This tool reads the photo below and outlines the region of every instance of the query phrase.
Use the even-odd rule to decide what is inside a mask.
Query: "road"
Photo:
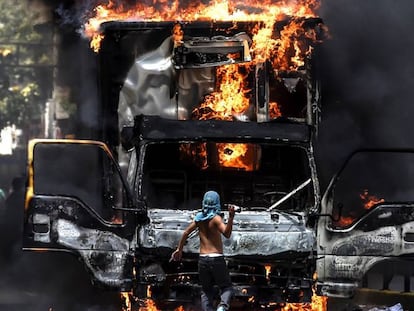
[[[81,263],[73,256],[62,253],[36,253],[19,251],[15,251],[13,256],[2,256],[0,263],[0,311],[82,311],[122,311],[118,293],[101,291],[93,287],[89,281],[88,274]]]
[[[12,257],[3,256],[0,262],[1,271],[0,276],[0,311],[113,311],[122,311],[119,294],[98,290],[91,285],[87,274],[81,262],[68,254],[56,253],[34,253],[15,250]],[[381,308],[392,306],[398,303],[402,304],[405,310],[414,310],[414,293],[399,293],[386,291],[361,289],[353,299],[328,299],[328,311],[365,311],[376,307]]]

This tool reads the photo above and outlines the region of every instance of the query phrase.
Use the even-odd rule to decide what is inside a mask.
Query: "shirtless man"
[[[229,310],[233,291],[232,285],[230,277],[223,254],[223,247],[221,235],[224,235],[227,239],[231,236],[235,211],[233,206],[229,206],[229,217],[227,225],[223,223],[221,216],[219,214],[221,209],[220,204],[220,198],[217,192],[213,191],[209,191],[205,193],[202,204],[202,211],[197,214],[194,220],[187,228],[184,232],[180,240],[177,248],[172,255],[172,259],[176,261],[181,260],[183,248],[186,241],[191,232],[198,229],[200,241],[200,253],[198,267],[199,277],[202,288],[201,293],[201,302],[203,311],[213,311],[214,289],[214,285],[219,286],[221,300],[216,311],[222,311]]]

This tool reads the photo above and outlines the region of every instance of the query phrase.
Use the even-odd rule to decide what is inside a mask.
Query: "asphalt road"
[[[93,286],[90,281],[88,273],[83,264],[74,256],[67,253],[55,253],[22,251],[19,241],[13,229],[3,224],[0,229],[0,311],[117,311],[123,311],[119,293],[104,291]],[[376,307],[382,310],[398,303],[402,304],[404,310],[414,310],[414,293],[407,293],[361,289],[353,299],[328,299],[328,311],[367,311]]]
[[[0,275],[0,311],[53,311],[121,311],[121,304],[118,293],[107,292],[94,288],[89,280],[88,275],[82,264],[73,256],[67,254],[51,253],[53,254],[24,252],[15,252],[19,255],[4,259],[4,256],[0,263],[1,270]]]
[[[100,290],[90,284],[88,274],[81,263],[76,258],[64,253],[36,253],[14,250],[14,256],[2,256],[0,263],[1,270],[0,275],[0,311],[101,311],[122,311],[119,294]],[[398,303],[402,304],[404,310],[414,310],[414,294],[375,290],[368,290],[364,289],[359,291],[353,299],[328,299],[328,311],[368,311],[376,307],[382,310]]]

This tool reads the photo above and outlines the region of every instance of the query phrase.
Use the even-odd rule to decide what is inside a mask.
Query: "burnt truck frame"
[[[224,249],[235,291],[234,304],[254,306],[260,309],[273,306],[274,302],[310,302],[313,294],[317,256],[316,221],[320,214],[320,191],[313,146],[320,116],[320,91],[311,56],[306,57],[303,67],[291,72],[281,72],[270,69],[269,64],[261,66],[250,76],[252,89],[251,108],[245,115],[237,115],[234,120],[194,120],[189,116],[194,107],[194,95],[215,87],[208,70],[230,63],[249,62],[247,49],[250,23],[239,23],[239,29],[232,23],[183,23],[184,44],[176,49],[169,38],[175,23],[112,22],[103,26],[106,41],[102,46],[102,112],[104,123],[103,142],[94,140],[33,140],[29,143],[28,170],[23,247],[27,250],[52,250],[72,253],[84,262],[93,282],[106,288],[129,292],[139,299],[153,298],[159,305],[197,303],[199,288],[197,274],[198,238],[191,236],[184,248],[184,260],[179,263],[171,262],[170,257],[184,230],[199,210],[203,192],[214,189],[220,193],[223,202],[240,205],[244,208],[235,217],[232,237],[224,242]],[[248,168],[224,167],[220,162],[219,150],[223,144],[244,145],[251,164]],[[283,117],[269,118],[269,101],[274,83],[286,96],[281,98]],[[303,27],[320,28],[321,19],[304,19]],[[178,78],[185,75],[198,83],[190,86]],[[226,54],[237,52],[240,58],[229,59]],[[145,105],[153,99],[162,108]],[[275,31],[280,30],[286,22],[275,24]],[[168,104],[159,100],[160,94],[168,99]],[[228,148],[220,153],[230,154],[235,151]],[[229,216],[223,207],[224,221]],[[117,149],[120,142],[124,149]],[[119,111],[114,118],[115,107]]]
[[[358,288],[369,288],[379,290],[388,290],[396,292],[409,292],[413,291],[414,237],[414,209],[412,191],[412,164],[414,160],[414,149],[378,148],[374,149],[360,149],[351,153],[329,183],[321,202],[321,213],[331,217],[320,217],[317,224],[318,253],[317,270],[318,274],[317,289],[318,294],[334,297],[348,298],[354,296]]]

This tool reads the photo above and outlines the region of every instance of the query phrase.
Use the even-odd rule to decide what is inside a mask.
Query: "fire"
[[[227,120],[231,121],[233,118],[238,116],[247,111],[249,107],[250,102],[246,95],[249,91],[244,85],[244,79],[247,76],[240,72],[240,66],[236,65],[218,66],[216,76],[217,77],[218,91],[212,93],[207,95],[203,103],[201,103],[200,107],[194,109],[193,114],[193,119],[203,120],[212,119]]]
[[[288,303],[281,307],[275,310],[276,311],[327,311],[327,297],[314,295],[313,294],[311,303]],[[145,300],[145,306],[139,308],[139,311],[162,311],[156,307],[155,303],[150,299]],[[180,306],[176,308],[175,307],[174,311],[186,311],[183,306]],[[125,310],[127,309],[122,309]]]
[[[368,210],[375,206],[375,205],[386,201],[382,198],[380,199],[373,195],[370,195],[368,189],[364,189],[363,191],[359,196],[362,201],[363,209]],[[353,224],[357,218],[357,216],[351,216],[341,216],[339,220],[335,222],[335,225],[338,226],[343,227],[347,227]]]
[[[269,105],[269,117],[272,119],[276,119],[282,116],[282,114],[280,110],[279,105],[275,102],[270,102]]]
[[[327,305],[328,297],[324,296],[320,296],[316,295],[314,286],[313,289],[313,293],[310,303],[288,303],[281,305],[277,304],[279,307],[273,311],[327,311]],[[151,290],[149,286],[147,289],[148,298],[144,302],[145,305],[139,308],[139,311],[163,311],[158,309],[155,303],[151,298]],[[124,306],[128,305],[129,308],[123,308],[122,311],[132,311],[131,306],[130,293],[123,292],[121,295],[125,302]],[[271,265],[265,265],[266,276],[268,276],[271,271]],[[183,306],[180,306],[176,308],[175,307],[174,311],[187,311]],[[255,297],[250,297],[248,302],[253,302]],[[313,279],[316,280],[318,274],[314,273]],[[194,310],[191,307],[190,310]],[[243,292],[246,293],[247,291]]]
[[[243,118],[243,114],[249,109],[250,101],[246,95],[250,90],[246,88],[244,81],[247,75],[242,73],[242,66],[236,65],[218,66],[216,75],[217,79],[217,84],[218,91],[212,93],[207,95],[203,103],[198,107],[194,109],[192,114],[194,119],[205,120],[211,119],[226,120],[231,121],[235,119]],[[247,155],[253,154],[249,150],[249,145],[245,144],[216,144],[218,155],[220,165],[224,167],[239,168],[248,171],[253,170],[253,161]]]
[[[366,188],[361,195],[360,193],[360,197],[363,201],[363,204],[365,209],[370,209],[375,205],[381,203],[385,201],[384,199],[379,199],[375,196],[373,195],[369,195],[368,191]]]
[[[266,279],[269,280],[269,276],[271,272],[271,265],[265,265],[264,269],[265,268],[266,275]]]
[[[307,41],[309,40],[313,42],[317,42],[316,33],[312,30],[306,30],[303,26],[303,21],[293,19],[290,23],[289,23],[281,30],[278,38],[274,38],[274,27],[276,20],[269,20],[257,24],[253,32],[254,34],[253,39],[252,50],[255,57],[253,62],[256,64],[265,62],[267,60],[271,61],[273,68],[283,71],[292,70],[296,70],[304,65],[304,60],[312,51],[311,47],[307,47]]]
[[[253,161],[251,161],[251,157],[248,157],[249,153],[248,154],[249,149],[254,149],[251,145],[246,144],[224,143],[218,143],[217,146],[220,166],[227,167],[239,168],[243,169],[247,171],[253,171]]]
[[[130,297],[131,293],[127,292],[121,292],[122,307],[122,311],[131,311],[132,309],[132,303]]]
[[[144,1],[131,5],[115,2],[110,0],[107,4],[98,5],[93,11],[94,14],[88,19],[84,26],[84,34],[95,44],[91,45],[95,51],[99,50],[99,44],[96,43],[103,39],[100,33],[100,26],[103,22],[117,20],[154,21],[194,21],[201,20],[224,21],[262,21],[266,22],[271,21],[281,20],[288,16],[307,18],[316,16],[315,11],[320,7],[319,0],[303,0],[291,1],[287,0],[273,1],[269,0],[261,1],[252,0],[246,1],[212,1],[207,4],[200,2],[191,2],[181,3],[177,0],[168,3],[162,0],[156,0],[149,4]]]
[[[140,311],[160,311],[162,310],[158,309],[155,303],[152,299],[146,299],[145,302],[145,306],[140,307],[139,310]],[[180,306],[176,308],[175,307],[174,311],[185,311],[184,307],[182,306]]]
[[[282,311],[327,311],[327,305],[328,297],[324,296],[320,296],[316,295],[314,286],[313,289],[313,294],[311,298],[311,303],[288,303],[279,310]],[[312,279],[316,280],[317,278],[317,273],[315,272]]]
[[[327,302],[328,298],[324,296],[318,296],[314,294],[311,299],[311,303],[289,303],[284,306],[279,310],[281,311],[326,311],[327,309]]]
[[[347,227],[351,225],[355,220],[355,218],[351,217],[346,217],[342,216],[337,222],[335,222],[336,225],[342,227]]]
[[[145,302],[145,306],[139,308],[139,311],[159,311],[159,310],[156,306],[153,300],[151,299],[147,299]]]
[[[175,45],[178,45],[183,39],[184,34],[180,24],[175,24],[173,28],[172,34],[173,32],[173,37]]]
[[[303,38],[304,30],[302,26],[302,22],[293,21],[285,27],[280,33],[280,38],[276,41],[279,46],[275,51],[276,55],[272,58],[273,62],[273,67],[282,70],[295,70],[300,67],[304,66],[304,61],[305,53],[309,52],[309,50],[302,52],[298,38]],[[289,55],[293,55],[290,58]]]
[[[213,1],[208,2],[194,1],[184,3],[177,0],[169,2],[162,0],[155,0],[150,3],[142,2],[130,4],[110,0],[105,4],[101,4],[96,7],[84,26],[84,34],[91,39],[91,46],[95,52],[99,50],[103,36],[100,30],[100,26],[103,22],[119,20],[128,21],[174,21],[177,25],[171,30],[175,46],[179,45],[184,36],[180,23],[199,21],[229,21],[234,23],[233,27],[237,28],[237,22],[248,22],[252,24],[251,35],[250,53],[254,57],[248,63],[220,66],[216,68],[216,86],[214,91],[206,95],[202,103],[192,111],[192,119],[201,120],[206,120],[210,119],[232,121],[236,120],[247,121],[252,113],[252,86],[248,85],[251,75],[256,69],[266,63],[271,65],[274,72],[283,71],[299,70],[304,66],[306,57],[312,52],[309,42],[316,42],[316,34],[314,30],[305,28],[303,23],[306,18],[316,17],[316,11],[319,7],[319,0],[267,0],[261,1],[253,0],[241,1],[237,0]],[[239,168],[249,170],[253,169],[252,159],[248,160],[246,156],[255,154],[248,151],[249,146],[240,144],[230,144],[226,146],[217,144],[220,164],[225,167]],[[268,103],[268,117],[273,120],[282,116],[281,112],[277,103]],[[281,30],[275,32],[275,24],[281,21],[285,22]],[[192,154],[194,150],[186,150],[187,154]],[[207,167],[204,160],[203,168]],[[232,54],[227,56],[232,59]]]
[[[207,169],[208,167],[207,152],[207,147],[206,143],[193,144],[189,144],[181,143],[179,149],[180,147],[180,155],[182,160],[185,161],[189,160],[199,167],[201,169]]]

